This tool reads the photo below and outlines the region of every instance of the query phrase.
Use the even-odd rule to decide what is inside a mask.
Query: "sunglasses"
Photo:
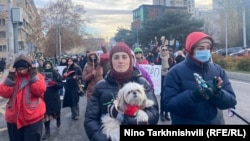
[[[168,49],[162,49],[162,51],[168,51]]]
[[[142,54],[142,52],[135,52],[135,54]]]

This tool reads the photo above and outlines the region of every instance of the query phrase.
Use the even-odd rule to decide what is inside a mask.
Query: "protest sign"
[[[149,74],[153,82],[154,86],[155,93],[156,95],[160,95],[161,89],[161,65],[144,65],[140,64],[140,66],[144,68]]]

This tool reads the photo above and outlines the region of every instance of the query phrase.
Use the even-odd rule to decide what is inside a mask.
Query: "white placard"
[[[59,66],[55,67],[57,68],[59,73],[62,75],[63,75],[62,72],[63,74],[63,69],[67,67],[68,66]]]
[[[63,75],[62,72],[63,74],[63,69],[67,67],[68,66],[57,66],[58,71],[62,77]],[[63,80],[64,83],[66,80]]]
[[[140,64],[140,66],[144,68],[149,74],[152,80],[154,85],[155,95],[160,95],[161,89],[161,65],[144,65]]]

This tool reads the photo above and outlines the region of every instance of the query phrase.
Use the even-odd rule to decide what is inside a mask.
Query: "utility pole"
[[[137,43],[139,46],[139,42],[138,33],[138,27],[137,29]]]
[[[242,8],[242,12],[243,24],[243,40],[244,44],[243,42],[243,47],[246,48],[247,47],[246,38],[246,21],[245,17],[246,19],[245,14],[245,7],[243,4]]]
[[[17,54],[18,52],[18,48],[19,50],[18,45],[19,47],[18,42],[18,22],[14,23],[13,24],[14,38],[14,54]]]
[[[226,22],[225,25],[226,23],[225,30],[225,40],[226,44],[225,42],[226,46],[226,56],[228,56],[228,15],[226,9],[225,12],[226,16],[225,21]]]
[[[61,61],[61,25],[59,25],[58,28],[58,34],[59,36],[58,35],[59,39],[59,58]]]
[[[226,48],[225,46],[226,51],[226,55],[225,53],[226,57],[228,54],[228,10],[229,12],[228,8],[230,3],[226,3],[226,1],[223,2],[221,1],[218,2],[219,5],[217,6],[222,7],[223,7],[223,10],[220,8],[220,12],[221,11],[225,13],[225,44]]]
[[[12,9],[11,11],[12,7],[12,0],[8,0],[8,53],[9,51],[8,59],[9,63],[13,62],[14,56],[14,40],[13,33],[14,35],[13,30],[12,15]]]

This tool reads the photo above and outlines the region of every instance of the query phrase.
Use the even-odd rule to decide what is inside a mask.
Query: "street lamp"
[[[226,22],[225,31],[225,41],[226,43],[225,42],[226,48],[226,56],[228,56],[228,21],[227,23],[228,19],[228,15],[226,10],[225,12],[225,16],[226,14],[225,19],[225,24]]]
[[[138,27],[137,30],[137,44],[139,44],[138,31]]]
[[[246,48],[247,47],[246,38],[246,18],[245,11],[246,13],[245,9],[247,5],[248,7],[250,3],[249,0],[247,3],[247,0],[244,0],[242,3],[242,18],[243,22],[242,20],[243,24],[243,47]]]
[[[223,3],[221,1],[217,3],[221,6],[218,7],[222,7],[225,9],[220,11],[224,11],[225,13],[225,40],[226,52],[226,56],[228,56],[228,21],[227,23],[228,19],[227,8],[225,7],[228,7],[224,5],[223,7]]]

